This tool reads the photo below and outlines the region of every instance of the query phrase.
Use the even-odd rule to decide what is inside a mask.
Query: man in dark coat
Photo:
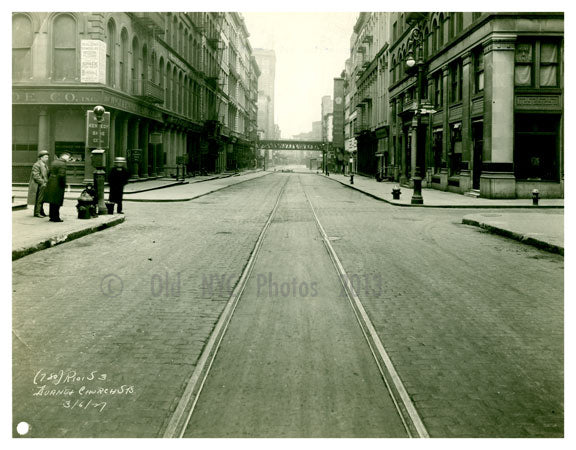
[[[60,158],[54,161],[49,172],[49,176],[44,198],[45,202],[49,203],[49,217],[51,222],[60,222],[64,221],[60,217],[60,208],[63,204],[66,185],[66,163],[70,158],[70,154],[66,153],[62,153]]]
[[[45,191],[48,180],[48,169],[47,162],[49,158],[49,153],[45,150],[41,150],[38,155],[38,160],[33,164],[29,185],[27,204],[34,205],[34,217],[46,217],[43,208],[43,204]]]
[[[123,214],[122,208],[123,192],[124,187],[127,183],[130,175],[126,167],[126,159],[123,157],[116,157],[114,161],[114,165],[110,170],[108,179],[109,185],[109,201],[117,204],[117,213]]]

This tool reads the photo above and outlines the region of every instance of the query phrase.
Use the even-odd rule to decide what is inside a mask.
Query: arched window
[[[427,59],[429,55],[429,32],[428,27],[426,27],[422,38],[423,52],[423,59]]]
[[[455,33],[459,33],[463,28],[463,14],[462,12],[458,12],[456,13],[455,14]]]
[[[171,103],[171,109],[174,111],[178,110],[177,109],[177,96],[178,92],[177,77],[177,73],[175,65],[172,70],[171,79],[171,98],[172,96]]]
[[[447,18],[448,24],[448,39],[452,39],[455,35],[455,13],[451,13]]]
[[[175,51],[178,47],[178,22],[176,16],[173,17],[172,36],[171,44]]]
[[[188,29],[186,28],[184,32],[183,47],[182,56],[188,63]]]
[[[183,53],[183,25],[184,24],[180,23],[178,31],[178,40],[177,51],[181,56]]]
[[[167,109],[171,109],[172,93],[172,68],[170,64],[171,63],[166,63],[165,78],[165,85],[166,99],[165,104]]]
[[[132,93],[135,94],[140,92],[140,85],[141,87],[140,78],[140,57],[138,37],[134,37],[132,43],[132,56],[131,73]]]
[[[391,68],[390,72],[391,82],[394,83],[396,82],[395,72],[397,61],[396,63],[396,58],[397,57],[393,56]]]
[[[106,57],[107,83],[110,87],[115,85],[115,64],[116,60],[115,56],[116,44],[116,26],[114,20],[110,19],[107,26],[107,38]]]
[[[160,87],[163,93],[163,101],[165,105],[166,105],[167,100],[166,91],[165,85],[166,87],[165,78],[164,61],[163,57],[160,57],[158,65],[158,84]]]
[[[438,32],[437,37],[438,49],[439,49],[443,46],[444,42],[444,16],[442,12],[439,17],[438,26]]]
[[[147,45],[143,43],[142,52],[142,72],[141,70],[143,80],[147,80],[151,78],[150,73],[150,66],[148,60],[148,52]]]
[[[127,68],[129,55],[128,42],[128,34],[126,29],[124,28],[121,33],[121,48],[120,50],[121,56],[119,64],[120,68],[120,89],[123,91],[127,91],[128,87],[128,70]]]
[[[190,33],[190,36],[188,42],[188,56],[187,54],[188,61],[190,64],[194,65],[194,42],[192,39],[192,33]]]
[[[178,73],[178,82],[177,103],[177,107],[176,109],[178,113],[182,113],[183,101],[183,86],[182,73],[180,70]]]
[[[169,13],[167,13],[166,18],[166,28],[165,39],[168,44],[169,42],[170,38],[171,40],[172,32],[172,25],[171,14]]]
[[[53,79],[57,81],[74,81],[77,77],[77,25],[76,20],[71,14],[58,14],[54,20],[53,25]]]
[[[31,50],[33,39],[32,23],[29,17],[23,14],[14,14],[12,21],[12,75],[13,81],[21,81],[30,79],[32,76],[32,71]]]
[[[158,84],[157,64],[156,63],[156,54],[153,50],[151,57],[151,62],[150,67],[151,65],[151,79],[152,83],[157,84]]]
[[[432,52],[436,52],[438,49],[437,41],[437,37],[439,32],[438,28],[439,28],[436,20],[435,18],[433,22],[432,29],[434,31],[431,31],[432,35]]]

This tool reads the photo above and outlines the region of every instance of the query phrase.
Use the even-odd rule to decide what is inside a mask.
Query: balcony
[[[162,34],[164,33],[164,19],[161,13],[155,12],[136,12],[132,13],[135,21],[144,27],[151,31]]]
[[[158,85],[154,83],[149,80],[140,79],[132,80],[132,95],[140,98],[143,100],[153,103],[164,103],[164,92],[162,88]]]

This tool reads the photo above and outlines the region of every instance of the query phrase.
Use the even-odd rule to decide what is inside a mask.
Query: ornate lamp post
[[[101,148],[104,146],[102,140],[102,126],[104,119],[105,108],[102,106],[94,106],[93,112],[97,122],[97,129],[99,142],[99,146],[91,152],[93,166],[96,169],[93,174],[94,180],[94,188],[97,195],[98,207],[97,207],[99,216],[107,214],[107,210],[104,199],[104,190],[105,176],[104,165],[105,167],[104,159],[105,149]]]
[[[424,79],[423,76],[424,67],[422,41],[422,34],[416,22],[416,19],[412,18],[412,20],[415,24],[410,34],[408,45],[409,50],[406,61],[409,70],[416,71],[417,78],[416,95],[416,108],[413,119],[412,124],[414,131],[412,139],[412,146],[416,156],[416,161],[413,180],[413,195],[411,201],[412,204],[423,204],[424,202],[422,195],[422,177],[420,164],[422,156],[422,145],[419,135],[421,124],[422,95]]]

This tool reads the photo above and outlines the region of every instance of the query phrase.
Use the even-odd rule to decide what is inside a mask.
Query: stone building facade
[[[542,197],[563,197],[563,13],[515,13],[433,12],[428,13],[393,13],[391,17],[392,28],[389,52],[389,95],[391,124],[388,150],[391,175],[404,183],[410,183],[417,165],[421,167],[425,185],[437,189],[489,198],[529,198],[533,189],[538,189]],[[417,106],[417,77],[406,69],[407,56],[416,50],[410,39],[416,26],[422,34],[422,80],[420,104]],[[420,105],[420,126],[415,130],[416,109]],[[419,139],[423,147],[416,147]]]
[[[92,177],[90,150],[86,142],[86,113],[97,105],[102,105],[110,114],[109,143],[105,157],[108,168],[116,155],[127,157],[132,178],[146,178],[176,174],[177,163],[183,163],[186,171],[219,171],[227,169],[226,157],[230,155],[235,164],[253,164],[253,158],[237,158],[237,152],[254,151],[255,137],[250,135],[250,111],[256,108],[251,80],[255,69],[242,17],[236,13],[161,13],[81,12],[55,13],[13,13],[13,112],[13,182],[26,182],[38,150],[47,149],[53,157],[64,151],[72,153],[72,160],[68,165],[70,182],[79,183]],[[225,90],[226,78],[230,79],[230,71],[235,72],[235,90]],[[230,69],[230,59],[232,53],[237,64]],[[235,46],[235,54],[228,50]]]

